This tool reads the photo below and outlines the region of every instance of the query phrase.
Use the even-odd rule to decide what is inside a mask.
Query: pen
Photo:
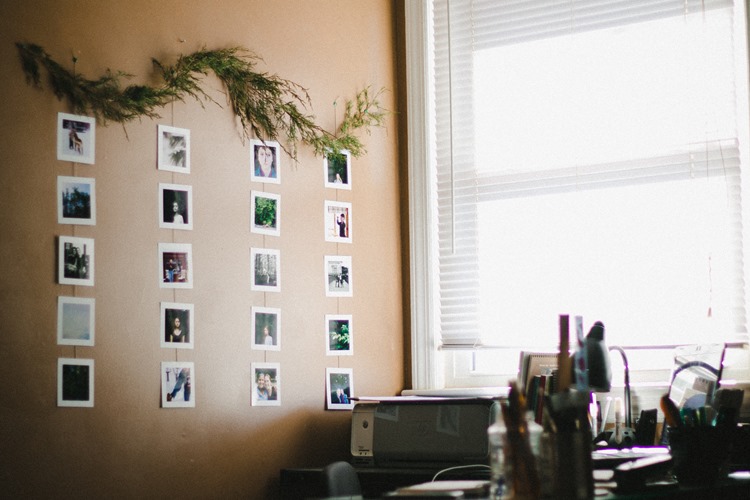
[[[612,397],[609,396],[605,399],[607,400],[603,414],[602,418],[602,422],[600,432],[604,432],[606,425],[610,408],[610,406],[612,402]]]

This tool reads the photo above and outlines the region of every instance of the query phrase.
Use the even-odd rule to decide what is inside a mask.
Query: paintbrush
[[[682,428],[682,421],[679,410],[673,401],[670,399],[668,394],[664,394],[660,400],[660,406],[665,416],[665,420],[668,427],[677,428]]]

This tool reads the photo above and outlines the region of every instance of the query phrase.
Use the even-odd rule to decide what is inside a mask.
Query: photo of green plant
[[[253,191],[251,193],[251,232],[276,236],[280,236],[280,196],[276,194]]]
[[[341,150],[338,155],[328,154],[324,157],[324,167],[325,187],[329,188],[351,190],[351,155],[349,151]]]
[[[325,315],[326,335],[326,341],[327,355],[353,355],[352,315]]]

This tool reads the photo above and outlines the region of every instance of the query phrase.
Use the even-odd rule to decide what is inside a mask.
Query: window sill
[[[453,388],[435,389],[413,390],[405,390],[400,394],[404,396],[443,397],[492,397],[494,398],[507,397],[509,391],[509,387],[469,387],[467,388]]]

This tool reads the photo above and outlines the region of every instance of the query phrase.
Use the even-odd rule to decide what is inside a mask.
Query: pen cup
[[[552,435],[555,448],[553,485],[554,491],[554,498],[577,499],[589,499],[594,497],[593,466],[591,454],[591,440],[588,428],[584,430],[559,432]]]
[[[669,445],[673,460],[673,472],[679,482],[686,485],[711,484],[726,476],[727,472],[726,466],[728,461],[731,442],[732,430],[724,428],[709,426],[674,428],[669,429]]]

